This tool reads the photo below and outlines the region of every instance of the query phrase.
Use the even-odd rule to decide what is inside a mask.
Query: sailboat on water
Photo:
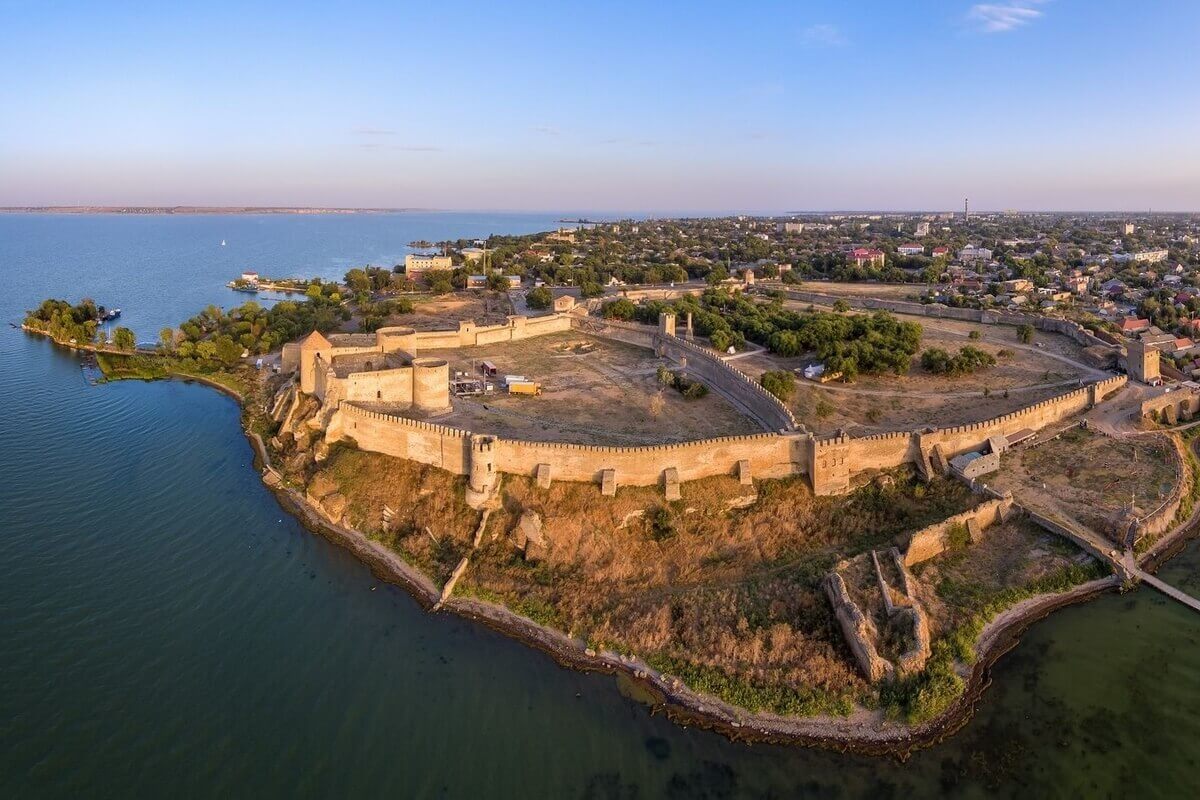
[[[222,247],[226,246],[226,240],[222,239],[221,244]]]

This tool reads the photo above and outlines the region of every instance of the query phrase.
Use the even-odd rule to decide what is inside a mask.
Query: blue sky
[[[460,3],[456,2],[128,4],[0,1],[0,204],[219,204],[334,205],[475,209],[687,212],[959,208],[967,195],[976,209],[1200,210],[1200,1],[1041,0],[740,3]]]

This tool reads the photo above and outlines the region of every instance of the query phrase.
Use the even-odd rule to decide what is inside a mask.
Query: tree
[[[344,277],[345,283],[355,292],[370,292],[372,288],[372,281],[366,270],[357,268],[348,271]]]
[[[981,340],[981,332],[977,330],[973,330],[968,333],[968,338],[973,341]]]
[[[1017,338],[1023,343],[1028,344],[1033,340],[1035,329],[1031,324],[1023,324],[1017,327]]]
[[[833,305],[833,311],[840,314],[849,312],[851,308],[848,302],[843,299],[838,299]]]
[[[160,346],[163,351],[168,352],[174,351],[175,341],[175,329],[167,327],[160,330],[159,337]]]
[[[625,298],[621,298],[616,300],[605,303],[602,308],[602,316],[609,319],[626,320],[633,319],[638,309],[631,301]]]
[[[770,370],[763,373],[760,377],[760,383],[765,389],[780,400],[786,402],[795,392],[795,377],[793,373],[787,370]]]
[[[580,293],[583,298],[591,298],[601,296],[604,291],[603,287],[598,283],[593,281],[586,281],[580,284]]]
[[[707,283],[711,286],[716,286],[728,278],[728,270],[722,265],[718,265],[710,271],[706,277]]]
[[[506,292],[511,288],[510,283],[507,277],[501,273],[497,272],[493,272],[487,276],[487,287],[491,290],[499,292]]]
[[[243,347],[227,335],[223,335],[217,337],[214,341],[216,357],[228,366],[232,366],[240,359]]]
[[[125,327],[117,327],[113,334],[113,343],[118,349],[125,350],[133,350],[136,345],[136,339],[133,331]]]
[[[195,344],[195,351],[198,358],[205,360],[213,360],[216,356],[216,346],[211,340],[205,340]]]
[[[526,303],[529,308],[534,309],[546,309],[551,307],[553,300],[551,291],[546,287],[537,287],[526,293]]]

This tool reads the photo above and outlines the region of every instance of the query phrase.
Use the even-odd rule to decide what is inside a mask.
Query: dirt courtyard
[[[929,424],[944,426],[964,424],[985,420],[1063,393],[1108,375],[1083,364],[1082,348],[1063,335],[1038,332],[1030,344],[1019,343],[1014,327],[897,315],[899,319],[922,324],[921,344],[906,375],[859,375],[851,384],[838,381],[823,384],[797,377],[797,391],[789,403],[797,419],[821,436],[842,428],[852,435],[912,429]],[[932,346],[954,353],[967,344],[993,354],[997,365],[966,376],[950,377],[927,373],[920,364],[921,353]],[[815,361],[810,355],[786,359],[764,351],[733,360],[733,365],[755,378],[767,370],[799,370]],[[794,310],[808,309],[808,304],[788,303]]]
[[[521,341],[459,350],[428,350],[420,355],[447,359],[452,373],[459,371],[478,376],[478,364],[486,359],[497,367],[496,390],[491,396],[453,399],[454,412],[438,418],[438,422],[475,431],[493,433],[503,437],[628,446],[762,432],[760,428],[713,391],[698,399],[685,399],[677,390],[660,386],[655,373],[665,362],[655,357],[650,350],[571,332],[537,337]],[[542,384],[541,396],[509,396],[503,391],[502,380],[505,374],[517,374]]]
[[[1011,491],[1020,503],[1049,516],[1072,519],[1108,536],[1113,520],[1133,500],[1136,515],[1143,516],[1157,509],[1168,496],[1179,477],[1169,443],[1157,437],[1120,441],[1076,427],[1065,432],[1058,438],[1036,447],[1013,450],[1003,456],[1000,473],[988,479],[988,483],[1000,491]]]
[[[479,326],[504,324],[508,315],[514,312],[506,294],[481,291],[459,292],[442,296],[419,295],[412,298],[415,304],[412,313],[391,315],[385,323],[389,326],[409,327],[418,330],[444,330],[454,328],[459,321],[472,320]]]

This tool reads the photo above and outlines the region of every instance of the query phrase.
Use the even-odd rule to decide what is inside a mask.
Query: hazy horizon
[[[964,196],[976,211],[1189,212],[1200,208],[1200,164],[1188,147],[1200,133],[1200,57],[1181,43],[1200,30],[1200,5],[1144,5],[1133,14],[1115,0],[933,0],[904,4],[814,2],[757,4],[731,9],[721,4],[618,4],[581,11],[535,2],[512,8],[449,2],[433,7],[400,3],[298,4],[251,8],[220,2],[193,9],[0,2],[0,65],[10,77],[0,94],[0,206],[250,206],[414,208],[445,211],[621,208],[640,214],[817,213],[806,209],[850,211],[961,210]]]

